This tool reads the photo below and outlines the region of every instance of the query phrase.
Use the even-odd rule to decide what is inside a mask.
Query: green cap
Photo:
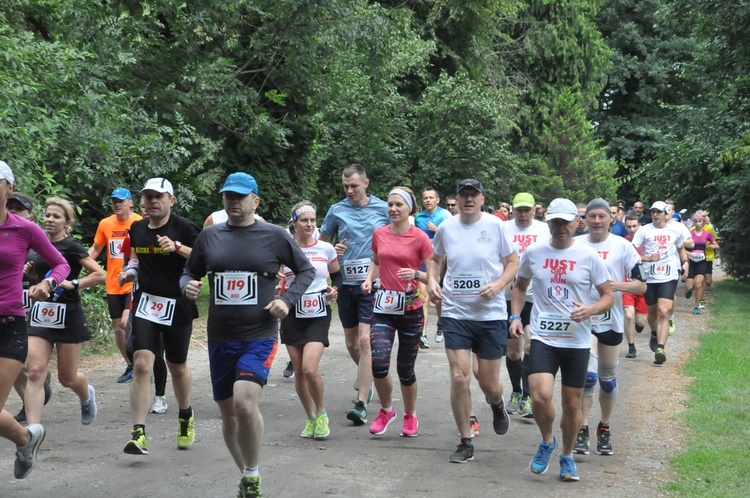
[[[535,200],[532,194],[523,192],[517,194],[514,198],[512,203],[514,208],[525,207],[533,208],[535,205]]]

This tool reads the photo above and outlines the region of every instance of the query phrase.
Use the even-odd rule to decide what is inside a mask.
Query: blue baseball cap
[[[220,191],[220,193],[229,192],[233,192],[242,195],[246,195],[252,192],[256,195],[258,195],[258,185],[255,179],[249,174],[242,172],[237,172],[229,175],[226,180],[223,187]]]
[[[128,190],[130,189],[122,188],[115,188],[112,193],[110,197],[110,198],[115,199],[123,200],[128,199],[132,200],[132,196],[130,191]]]

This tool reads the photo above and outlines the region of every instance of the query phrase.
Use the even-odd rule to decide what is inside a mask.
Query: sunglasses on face
[[[447,203],[447,205],[446,203],[447,207],[455,207],[456,205],[456,203]]]

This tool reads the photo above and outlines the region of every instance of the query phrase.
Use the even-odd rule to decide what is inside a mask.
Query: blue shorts
[[[338,301],[337,299],[339,317],[343,327],[348,328],[357,327],[359,323],[372,324],[373,314],[373,310],[374,294],[363,295],[360,285],[342,285],[339,290]]]
[[[261,387],[266,384],[270,369],[278,348],[278,342],[273,339],[258,339],[250,341],[209,341],[209,354],[210,372],[213,389],[214,401],[221,401],[231,398],[235,381],[244,380],[258,383]]]
[[[471,349],[480,358],[490,360],[499,359],[506,355],[507,348],[507,339],[508,329],[507,320],[481,321],[460,320],[443,316],[442,321],[446,349]]]

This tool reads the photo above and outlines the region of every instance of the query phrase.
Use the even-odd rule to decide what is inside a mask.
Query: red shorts
[[[645,300],[644,294],[637,294],[635,295],[627,293],[622,293],[622,301],[623,307],[627,306],[631,306],[635,307],[636,313],[641,314],[648,314],[648,309]]]

